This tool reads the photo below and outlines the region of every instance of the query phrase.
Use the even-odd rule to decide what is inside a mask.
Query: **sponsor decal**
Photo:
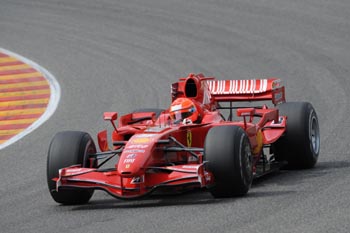
[[[145,151],[146,150],[136,149],[129,149],[127,150],[122,151],[125,153],[144,153]]]
[[[281,87],[281,80],[279,79],[275,80],[272,82],[272,90],[273,90],[277,88]]]
[[[209,182],[211,181],[211,177],[209,173],[205,171],[204,174],[205,179],[208,183]]]
[[[69,168],[67,169],[63,169],[64,172],[61,174],[64,176],[68,176],[77,175],[82,172],[83,172],[83,169],[81,168]]]
[[[132,143],[139,144],[147,143],[151,142],[151,138],[145,137],[143,138],[134,138],[132,141]]]
[[[144,183],[144,176],[139,176],[141,177],[133,177],[132,182],[131,180],[131,184],[137,184]]]
[[[257,133],[256,138],[257,142],[257,146],[255,148],[252,152],[254,153],[252,154],[258,154],[261,150],[263,147],[263,136],[261,131],[260,129]]]
[[[137,134],[132,137],[134,138],[150,138],[155,137],[158,135],[156,134]]]
[[[129,145],[125,148],[128,149],[144,149],[148,147],[149,145],[131,144],[133,145]]]
[[[137,144],[149,143],[150,142],[159,135],[155,134],[137,134],[132,137],[132,143]]]
[[[72,169],[67,169],[67,172],[74,173],[80,172],[84,169],[80,168],[70,168]]]
[[[136,156],[136,154],[130,154],[125,157],[128,159],[134,159]]]
[[[127,164],[125,163],[130,164],[132,163],[136,160],[134,159],[124,159],[124,164]]]
[[[126,164],[125,168],[127,169],[130,168],[130,164]]]
[[[78,175],[90,172],[96,169],[92,168],[89,169],[85,168],[61,168],[63,169],[59,169],[59,175],[66,176],[71,176]]]
[[[272,120],[271,125],[276,126],[283,126],[284,124],[284,117],[280,116],[278,120],[278,122],[273,121]]]
[[[277,103],[283,101],[283,93],[281,92],[277,92],[279,93],[274,93],[274,96],[273,97],[275,102]]]
[[[187,146],[190,147],[191,147],[192,143],[192,133],[189,129],[187,132],[187,138],[186,136],[187,140]]]
[[[282,93],[280,92],[275,94],[275,99],[278,100],[282,99]]]
[[[129,164],[134,163],[135,159],[137,155],[135,154],[130,154],[125,157],[127,158],[125,158],[123,163],[125,164]]]
[[[155,127],[151,127],[145,130],[145,132],[153,132],[157,133],[163,131],[164,129],[164,127],[162,126],[159,126]]]
[[[184,165],[181,167],[184,169],[197,169],[198,167],[198,166]]]

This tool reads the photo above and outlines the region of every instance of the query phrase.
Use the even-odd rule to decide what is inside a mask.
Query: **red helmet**
[[[192,100],[191,100],[187,98],[178,98],[171,104],[170,111],[170,115],[172,119],[175,122],[180,122],[184,120],[184,119],[189,120],[191,121],[189,122],[196,122],[198,118],[198,112],[196,107]]]

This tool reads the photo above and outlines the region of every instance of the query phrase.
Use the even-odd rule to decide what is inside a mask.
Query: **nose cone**
[[[143,153],[127,153],[123,152],[120,158],[117,168],[118,172],[122,175],[127,175],[125,176],[131,175],[129,176],[134,176],[140,173],[145,164],[145,157]]]
[[[151,153],[156,142],[157,142],[159,135],[157,134],[146,134],[137,134],[131,137],[121,155],[117,167],[118,173],[125,176],[135,176],[140,174],[144,172],[143,169],[147,166],[147,162],[151,157]]]

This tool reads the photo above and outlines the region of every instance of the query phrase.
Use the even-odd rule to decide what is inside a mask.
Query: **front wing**
[[[126,199],[127,198],[135,198],[144,196],[161,187],[189,186],[190,185],[198,187],[205,187],[213,184],[214,180],[212,173],[205,170],[204,162],[201,164],[193,164],[158,167],[147,167],[144,171],[137,175],[131,175],[119,174],[116,169],[101,170],[92,168],[83,168],[79,165],[61,169],[59,171],[59,176],[56,180],[57,187],[55,191],[59,192],[60,190],[81,188],[88,189],[101,189],[107,192],[114,197]]]

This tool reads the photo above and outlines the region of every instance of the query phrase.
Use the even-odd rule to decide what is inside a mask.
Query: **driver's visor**
[[[180,120],[181,121],[186,118],[190,117],[193,113],[195,111],[195,107],[193,105],[192,107],[185,109],[183,109],[171,112],[170,115],[173,120],[178,121]]]

